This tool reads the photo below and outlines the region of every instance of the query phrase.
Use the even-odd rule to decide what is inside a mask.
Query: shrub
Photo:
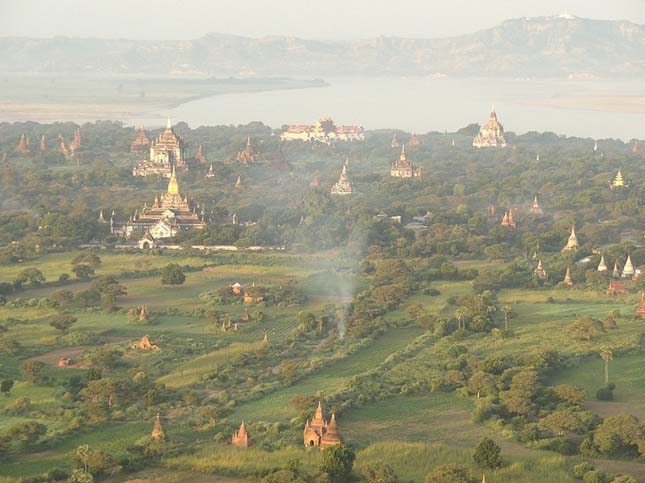
[[[573,467],[573,473],[576,478],[582,479],[586,473],[595,469],[593,465],[592,465],[588,462],[583,462],[578,464]]]
[[[502,466],[501,449],[492,439],[485,437],[480,442],[475,449],[473,457],[475,461],[480,467],[485,468],[496,469]]]

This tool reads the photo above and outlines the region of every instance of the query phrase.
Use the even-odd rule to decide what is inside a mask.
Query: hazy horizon
[[[197,38],[209,33],[218,33],[254,37],[281,35],[326,40],[353,39],[380,36],[393,36],[423,38],[449,37],[492,27],[510,18],[550,16],[566,12],[581,17],[603,20],[625,20],[645,25],[645,0],[617,0],[611,3],[589,2],[585,0],[545,0],[537,4],[528,1],[490,0],[483,11],[472,8],[475,2],[468,0],[455,0],[449,3],[423,2],[419,0],[403,0],[395,4],[365,0],[310,2],[306,9],[294,7],[292,2],[279,1],[270,3],[259,0],[222,0],[215,2],[204,0],[161,0],[154,2],[115,0],[108,2],[89,2],[78,0],[59,0],[53,10],[51,3],[43,0],[25,0],[18,2],[0,0],[0,37],[12,36],[42,38],[58,37],[85,38],[121,38],[145,40],[185,40]]]

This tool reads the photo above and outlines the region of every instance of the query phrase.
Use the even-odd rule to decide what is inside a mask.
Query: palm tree
[[[501,310],[503,311],[504,315],[504,319],[505,331],[508,331],[508,325],[509,315],[511,311],[511,307],[507,305],[504,305]]]
[[[613,359],[613,353],[610,347],[606,346],[601,346],[599,354],[602,359],[603,359],[604,363],[604,382],[607,386],[609,382],[609,374],[608,369],[609,365],[609,361]]]
[[[457,318],[458,322],[458,330],[462,330],[462,322],[463,322],[466,315],[466,309],[463,307],[459,307],[455,312],[455,317]],[[463,328],[465,329],[465,322]]]

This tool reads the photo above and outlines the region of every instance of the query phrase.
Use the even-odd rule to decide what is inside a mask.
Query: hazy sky
[[[602,19],[625,19],[645,25],[645,0],[388,0],[154,0],[0,0],[0,36],[18,36],[49,37],[59,35],[74,37],[114,37],[144,39],[191,39],[209,32],[231,33],[248,36],[285,35],[325,39],[358,38],[382,35],[392,35],[414,37],[441,37],[470,32],[495,25],[503,20],[516,17],[552,15],[567,11],[578,16]]]

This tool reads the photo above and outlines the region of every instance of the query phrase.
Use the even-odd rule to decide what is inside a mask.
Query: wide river
[[[344,78],[330,79],[327,87],[221,95],[190,101],[153,118],[124,120],[129,124],[159,125],[167,115],[175,122],[185,121],[193,128],[202,125],[235,125],[257,120],[276,128],[286,124],[309,124],[323,116],[330,116],[339,124],[359,124],[368,129],[397,128],[419,133],[431,131],[453,131],[471,123],[484,122],[493,104],[506,130],[520,134],[529,131],[550,131],[571,136],[602,138],[645,139],[645,80],[627,81],[531,80],[454,79],[448,78]]]

